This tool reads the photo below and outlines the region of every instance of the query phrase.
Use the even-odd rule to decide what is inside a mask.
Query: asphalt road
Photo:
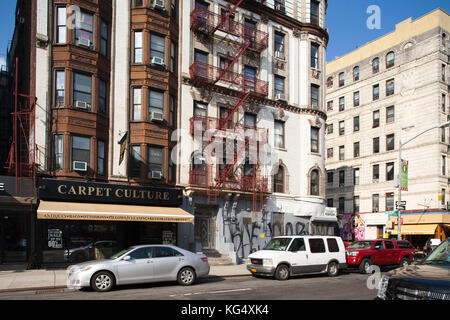
[[[333,278],[323,275],[312,275],[295,277],[283,282],[266,278],[255,278],[251,276],[226,278],[214,277],[199,279],[195,285],[187,287],[182,287],[173,282],[137,285],[120,286],[108,293],[99,293],[88,290],[55,290],[8,293],[0,293],[0,300],[167,300],[171,301],[208,300],[227,300],[231,301],[256,300],[371,300],[376,297],[377,291],[369,289],[367,284],[369,276],[353,272],[347,272]]]

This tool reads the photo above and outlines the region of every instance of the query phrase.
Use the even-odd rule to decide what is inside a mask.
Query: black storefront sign
[[[30,179],[18,178],[11,176],[0,176],[0,196],[19,197],[33,197],[34,195],[33,181]]]
[[[38,191],[39,199],[46,200],[101,203],[120,204],[145,205],[171,207],[179,207],[182,203],[182,190],[173,188],[145,187],[106,183],[89,182],[65,180],[49,179],[40,179],[38,183]]]

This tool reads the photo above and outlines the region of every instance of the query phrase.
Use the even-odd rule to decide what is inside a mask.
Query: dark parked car
[[[394,270],[384,275],[379,285],[379,289],[377,299],[386,300],[450,300],[450,238],[437,247],[423,262]]]
[[[111,256],[119,251],[118,245],[117,241],[108,240],[104,241],[99,241],[92,243],[88,244],[85,246],[80,247],[66,250],[66,259],[68,262],[77,263],[86,261],[91,260],[98,260],[110,257]]]

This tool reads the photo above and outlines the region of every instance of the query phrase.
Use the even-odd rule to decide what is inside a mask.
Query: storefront
[[[178,244],[179,232],[179,224],[193,223],[193,216],[180,208],[182,197],[182,190],[173,188],[139,187],[135,186],[73,181],[50,179],[42,179],[39,185],[39,204],[37,210],[38,230],[39,254],[42,264],[65,264],[94,259],[101,259],[109,256],[122,249],[133,245],[144,244]]]

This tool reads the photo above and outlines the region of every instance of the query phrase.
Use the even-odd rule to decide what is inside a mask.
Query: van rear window
[[[328,251],[331,252],[339,252],[339,248],[336,239],[330,238],[327,239]]]
[[[326,252],[325,247],[325,245],[323,239],[309,239],[309,244],[311,252],[312,253],[321,253]]]

